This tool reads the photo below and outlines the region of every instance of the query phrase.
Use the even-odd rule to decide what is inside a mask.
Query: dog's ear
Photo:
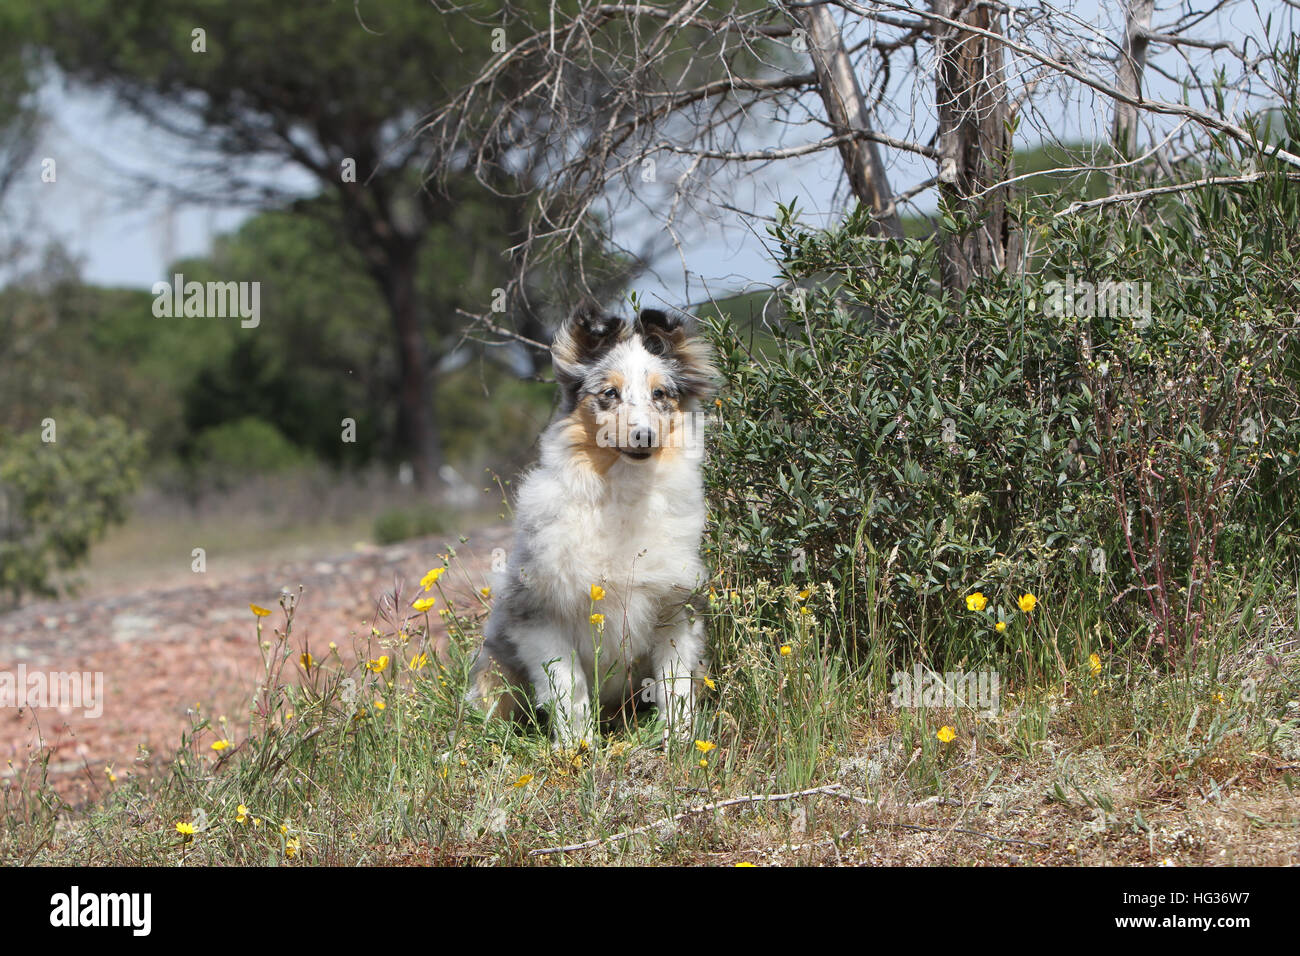
[[[636,321],[637,331],[641,334],[647,350],[665,359],[673,366],[675,382],[687,397],[697,399],[705,397],[717,389],[720,377],[713,364],[711,350],[705,341],[691,334],[685,322],[679,315],[666,313],[656,309],[645,309],[640,312]]]
[[[655,355],[666,355],[685,341],[687,337],[681,318],[656,309],[644,309],[639,314],[636,321],[636,331],[642,336],[646,349]]]
[[[577,308],[555,335],[551,348],[553,363],[558,383],[568,391],[582,381],[586,367],[626,335],[625,321],[620,317],[606,314],[594,302],[585,302]]]

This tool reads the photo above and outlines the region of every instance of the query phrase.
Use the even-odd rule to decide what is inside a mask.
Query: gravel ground
[[[228,575],[194,574],[194,584],[31,604],[0,616],[0,674],[74,672],[102,674],[102,715],[90,717],[81,707],[0,708],[0,779],[17,774],[43,743],[53,749],[49,767],[67,799],[92,796],[109,765],[119,774],[156,756],[170,757],[189,722],[185,712],[199,703],[210,716],[226,714],[238,729],[262,671],[250,602],[276,610],[268,622],[283,621],[277,605],[281,588],[305,588],[295,621],[294,641],[306,640],[316,657],[323,657],[330,641],[350,649],[353,634],[367,634],[381,596],[400,581],[409,595],[425,571],[441,563],[438,556],[454,546],[458,558],[442,582],[448,595],[464,608],[487,581],[493,549],[508,544],[509,528],[497,527],[474,533],[465,543],[456,536],[436,536],[382,548],[364,547],[307,561],[273,563]]]

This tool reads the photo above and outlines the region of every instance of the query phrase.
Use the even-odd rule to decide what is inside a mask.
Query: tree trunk
[[[1116,84],[1117,90],[1138,99],[1141,94],[1141,84],[1149,42],[1148,35],[1154,8],[1154,0],[1129,0],[1126,13],[1125,33],[1117,66]],[[1112,144],[1118,154],[1125,158],[1132,158],[1137,151],[1138,110],[1135,106],[1115,100],[1112,131]]]
[[[936,21],[933,26],[936,46],[936,98],[938,118],[939,186],[941,201],[950,212],[966,214],[972,226],[946,238],[943,254],[943,281],[945,288],[963,292],[975,277],[1018,267],[1020,243],[1007,213],[1008,187],[990,189],[1012,175],[1013,157],[1002,42]],[[981,4],[968,9],[965,0],[931,0],[934,14],[998,34],[1002,18],[993,8]]]
[[[866,102],[845,46],[840,28],[826,4],[804,7],[797,15],[808,31],[809,49],[818,79],[819,91],[834,133],[839,134],[872,130]],[[876,143],[865,139],[853,139],[842,143],[838,147],[851,188],[859,201],[868,206],[874,215],[877,233],[902,238],[902,227]]]
[[[379,276],[393,324],[399,371],[398,403],[395,435],[399,455],[412,466],[417,485],[427,488],[439,480],[438,472],[443,463],[436,412],[433,402],[433,373],[427,352],[420,306],[416,288],[416,271],[418,244],[403,244],[403,248],[391,252],[387,266]]]

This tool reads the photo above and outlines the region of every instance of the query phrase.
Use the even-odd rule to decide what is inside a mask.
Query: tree
[[[948,209],[969,214],[978,220],[972,227],[947,236],[940,269],[945,287],[964,291],[976,276],[986,276],[997,270],[1016,270],[1019,242],[1009,219],[1005,182],[1013,175],[1010,112],[1003,62],[1003,44],[998,36],[1002,16],[993,6],[946,0],[931,0],[936,17],[932,25],[937,62],[935,99],[937,114],[938,184],[941,197]],[[965,29],[966,25],[978,28],[981,32]]]
[[[976,275],[1017,268],[1023,243],[1014,215],[1013,135],[1029,135],[1029,145],[1061,143],[1066,109],[1088,118],[1115,105],[1117,126],[1130,147],[1118,164],[1138,178],[1193,176],[1219,139],[1295,167],[1300,155],[1259,143],[1247,120],[1232,114],[1235,102],[1280,102],[1279,64],[1268,40],[1286,24],[1267,23],[1238,43],[1215,38],[1216,16],[1235,0],[1187,11],[1166,26],[1148,30],[1143,0],[1132,0],[1126,32],[1107,33],[1075,2],[1008,9],[994,3],[932,0],[925,8],[902,0],[793,0],[762,4],[749,0],[710,0],[663,4],[573,0],[540,12],[506,3],[499,17],[507,39],[499,52],[430,119],[437,156],[469,154],[480,178],[525,150],[544,169],[529,232],[531,250],[571,251],[577,228],[593,221],[592,211],[631,195],[646,204],[676,238],[684,204],[716,197],[706,217],[735,209],[724,187],[728,172],[799,162],[818,153],[837,150],[844,178],[877,236],[899,235],[898,207],[936,188],[950,233],[940,271],[945,286],[960,294]],[[901,191],[886,178],[890,157],[904,152],[933,162],[935,174]],[[1157,46],[1169,54],[1159,66],[1170,91],[1168,100],[1141,89],[1141,70]],[[1117,168],[1107,144],[1075,169],[1078,176]],[[1154,148],[1139,156],[1135,136],[1141,117],[1160,133]],[[672,183],[656,203],[644,198],[647,167]],[[449,24],[470,16],[455,0],[433,0]],[[503,77],[522,64],[531,84],[507,88]],[[592,81],[609,94],[592,96]],[[1246,53],[1257,40],[1264,54]]]
[[[444,90],[457,87],[490,55],[491,34],[464,20],[438,22],[421,2],[357,3],[199,0],[181,7],[163,0],[82,0],[39,9],[36,36],[69,79],[111,93],[120,104],[173,138],[184,153],[168,183],[154,183],[186,201],[282,205],[304,193],[304,182],[331,193],[336,202],[301,206],[304,212],[328,210],[338,240],[355,247],[386,308],[396,369],[398,442],[423,483],[435,478],[441,461],[438,419],[432,401],[434,369],[460,320],[455,308],[432,310],[420,293],[420,257],[434,224],[453,222],[468,185],[454,156],[443,156],[442,189],[425,189],[419,172],[428,159],[429,146],[411,132]]]
[[[33,150],[40,124],[40,116],[34,100],[36,69],[24,39],[31,33],[28,11],[5,4],[0,10],[0,211],[4,210],[4,200],[11,185],[20,172],[31,170],[27,165]],[[18,237],[0,233],[0,264],[14,258],[14,251],[7,246],[18,241]]]

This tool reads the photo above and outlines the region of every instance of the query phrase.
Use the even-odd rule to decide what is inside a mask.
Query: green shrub
[[[191,463],[204,479],[220,485],[230,483],[244,477],[277,473],[301,466],[309,461],[309,456],[285,437],[275,425],[255,417],[247,417],[205,429],[196,437]]]
[[[1145,633],[1144,643],[1179,647],[1198,638],[1209,581],[1221,562],[1243,561],[1295,528],[1296,451],[1300,438],[1294,281],[1300,256],[1297,190],[1285,184],[1196,197],[1159,221],[1074,218],[1044,227],[1035,238],[1039,275],[997,275],[975,282],[958,301],[938,288],[937,240],[881,242],[856,215],[828,234],[801,229],[785,207],[772,229],[792,293],[768,330],[773,343],[757,356],[724,319],[707,323],[728,383],[708,467],[717,552],[736,562],[736,580],[828,581],[850,596],[880,590],[888,626],[916,646],[938,633],[951,651],[962,654],[1012,640],[1013,628],[1000,639],[990,624],[1015,612],[1018,595],[1094,595],[1096,607]],[[1098,308],[1080,296],[1062,308],[1059,280],[1149,283],[1151,310]],[[989,614],[966,614],[964,597],[978,590],[989,596]],[[850,600],[844,611],[863,625],[882,608]],[[1279,227],[1251,228],[1263,218]]]
[[[818,288],[789,300],[789,313],[775,325],[776,348],[755,363],[721,325],[713,329],[728,387],[708,472],[718,527],[756,575],[833,582],[841,591],[864,583],[870,568],[887,568],[898,611],[897,623],[910,631],[975,589],[1009,598],[1036,587],[1050,571],[1081,565],[1077,543],[1094,541],[1103,533],[1107,500],[1076,466],[1077,448],[1086,443],[1091,403],[1062,322],[1022,320],[1026,298],[1007,279],[972,292],[960,317],[932,284],[938,248],[928,240],[885,246],[848,228],[833,234],[796,233],[786,220],[778,231],[791,278],[827,272],[832,263],[852,263]]]
[[[53,412],[40,428],[0,437],[0,600],[15,604],[26,593],[53,597],[57,592],[55,574],[75,567],[110,526],[125,519],[126,500],[138,483],[138,468],[143,457],[144,439],[113,416],[95,418],[74,410]]]
[[[385,545],[447,531],[448,525],[447,516],[440,510],[431,506],[422,506],[414,508],[395,508],[386,510],[377,517],[374,524],[374,538],[378,544]]]

